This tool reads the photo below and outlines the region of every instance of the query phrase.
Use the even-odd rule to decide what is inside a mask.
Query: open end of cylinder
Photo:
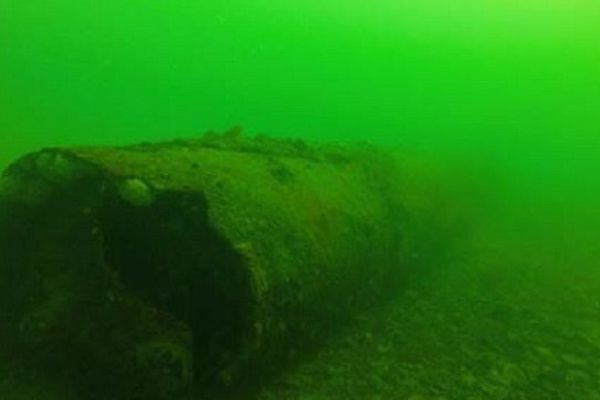
[[[151,205],[132,204],[121,196],[109,196],[103,201],[99,214],[100,225],[103,232],[103,245],[105,261],[111,270],[116,271],[123,285],[135,295],[158,309],[165,310],[179,320],[189,325],[194,335],[194,349],[196,378],[204,382],[213,380],[221,367],[230,363],[242,344],[242,336],[246,328],[250,293],[247,274],[241,257],[231,246],[210,224],[208,220],[206,201],[202,193],[163,192],[156,196]]]
[[[155,191],[136,180],[123,190],[121,178],[115,178],[75,160],[64,161],[60,155],[51,159],[52,166],[61,161],[60,174],[48,170],[47,153],[24,160],[11,169],[3,181],[0,193],[0,277],[0,300],[12,306],[3,314],[2,337],[11,338],[33,357],[44,357],[37,364],[44,368],[65,372],[75,384],[102,393],[116,394],[120,389],[110,386],[125,385],[139,393],[139,385],[166,387],[172,383],[148,382],[148,375],[160,380],[173,376],[180,388],[188,375],[204,385],[217,384],[223,369],[232,364],[240,353],[247,330],[251,297],[250,278],[243,258],[209,222],[207,201],[201,192]],[[179,339],[169,342],[169,334],[181,326],[193,336],[191,347],[176,347]],[[136,383],[132,383],[140,367],[152,371]],[[155,398],[170,397],[156,393]],[[192,359],[191,366],[186,365],[188,357]]]

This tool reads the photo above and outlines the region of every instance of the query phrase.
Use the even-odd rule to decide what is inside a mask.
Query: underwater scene
[[[0,255],[0,400],[600,400],[600,4],[586,0],[401,1],[311,0],[146,1],[0,0]]]

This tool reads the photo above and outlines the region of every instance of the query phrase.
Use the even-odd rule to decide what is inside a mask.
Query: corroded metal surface
[[[196,140],[113,148],[50,149],[23,157],[4,173],[0,198],[0,301],[11,306],[6,312],[0,334],[11,344],[19,358],[57,371],[57,379],[72,379],[88,398],[139,399],[185,399],[195,387],[236,387],[284,364],[337,329],[354,310],[382,300],[400,280],[411,234],[406,228],[406,211],[399,198],[393,162],[385,153],[369,148],[308,145],[299,141],[241,137],[234,131],[224,135],[208,135]]]

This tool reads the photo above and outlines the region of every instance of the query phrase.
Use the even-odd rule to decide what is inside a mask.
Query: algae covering
[[[310,145],[298,140],[246,139],[235,128],[224,135],[210,133],[196,140],[106,148],[49,149],[25,156],[10,166],[3,176],[0,203],[0,303],[11,306],[2,310],[1,336],[10,350],[7,358],[16,365],[40,367],[51,381],[68,383],[84,399],[186,399],[194,394],[234,393],[255,386],[336,331],[354,313],[382,301],[399,288],[413,255],[419,233],[409,231],[410,212],[408,197],[399,196],[396,164],[389,154],[367,146]]]

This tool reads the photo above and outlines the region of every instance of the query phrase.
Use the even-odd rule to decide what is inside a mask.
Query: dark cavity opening
[[[195,375],[198,381],[205,384],[216,381],[216,376],[239,350],[246,329],[250,293],[247,274],[242,258],[232,247],[210,224],[207,213],[207,202],[202,193],[174,192],[161,192],[150,207],[141,207],[128,204],[117,195],[111,196],[104,201],[100,212],[101,224],[104,232],[105,260],[109,267],[115,270],[127,290],[151,305],[166,311],[176,318],[188,324],[194,333]]]

